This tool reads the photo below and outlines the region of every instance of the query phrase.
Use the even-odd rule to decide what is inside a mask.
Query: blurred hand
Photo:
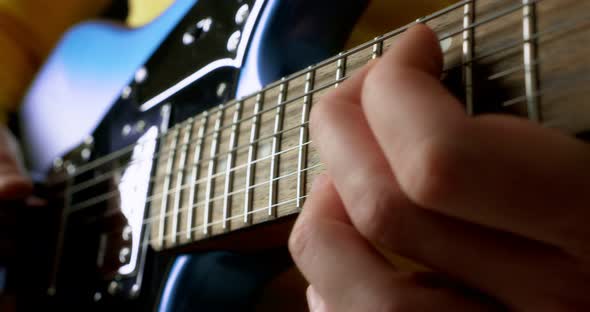
[[[0,201],[14,200],[23,199],[30,195],[32,190],[32,184],[29,178],[25,175],[16,158],[17,151],[16,142],[11,133],[4,126],[0,126]]]
[[[311,285],[307,293],[313,311],[480,311],[504,309],[523,311],[590,311],[590,208],[590,148],[587,144],[525,120],[505,116],[489,115],[472,118],[466,116],[461,104],[440,84],[442,59],[438,41],[429,28],[419,25],[402,35],[382,59],[359,73],[321,100],[311,114],[311,130],[314,143],[327,169],[327,175],[318,179],[291,236],[290,249],[297,264]],[[374,246],[407,257],[432,269],[431,273],[401,273]]]

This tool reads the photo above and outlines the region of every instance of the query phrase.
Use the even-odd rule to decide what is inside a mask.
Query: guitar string
[[[226,175],[228,171],[227,170],[218,172],[211,176],[200,178],[194,181],[191,181],[180,186],[179,188],[175,187],[164,192],[153,194],[147,198],[149,202],[161,197],[170,195],[178,191],[181,191],[191,187],[197,187],[201,186],[210,180],[216,179]],[[118,196],[119,192],[118,190],[113,190],[113,191],[98,195],[88,200],[81,201],[67,210],[70,213],[76,212],[95,205]],[[250,163],[253,165],[272,158],[278,156],[297,150],[301,147],[309,145],[313,141],[309,141],[302,144],[258,159]],[[229,172],[232,173],[241,169],[245,169],[248,167],[248,163],[246,163],[232,168]],[[178,177],[181,172],[184,173],[190,169],[178,170],[174,176]],[[153,174],[147,182],[147,183],[151,183],[155,181]]]
[[[146,218],[142,225],[146,225],[146,232],[148,236],[143,244],[144,248],[148,245],[155,244],[160,245],[160,239],[162,242],[161,248],[166,248],[166,245],[169,245],[169,240],[174,237],[178,238],[189,232],[196,232],[206,227],[210,227],[221,224],[224,224],[231,221],[240,219],[247,215],[252,215],[263,212],[267,212],[270,207],[278,207],[295,202],[299,199],[305,199],[310,195],[305,195],[298,198],[288,200],[261,208],[255,209],[246,213],[242,213],[204,224],[200,224],[191,228],[178,231],[174,230],[169,230],[165,232],[168,233],[161,238],[157,237],[150,238],[152,235],[151,226],[156,223],[161,218],[158,216]],[[215,235],[225,233],[226,229],[218,233],[201,234],[199,238],[192,238],[184,242],[173,243],[171,247],[178,246],[187,243],[193,242]],[[295,207],[294,212],[288,212],[284,215],[276,218],[281,218],[287,216],[300,210],[303,207]],[[265,222],[270,219],[264,219],[259,222]],[[164,217],[166,218],[171,217],[169,213]],[[109,233],[118,233],[121,231],[113,231]],[[324,164],[319,164],[313,167],[319,167]],[[255,222],[246,225],[258,224]]]
[[[451,71],[482,60],[483,59],[503,53],[513,49],[522,49],[522,47],[525,43],[538,40],[547,35],[553,34],[558,31],[569,31],[579,26],[580,22],[588,21],[588,17],[583,17],[571,20],[570,20],[552,25],[531,35],[530,39],[526,40],[524,39],[516,40],[489,50],[484,53],[480,52],[475,53],[474,57],[468,60],[459,62],[450,67],[444,69],[443,73],[449,72]]]
[[[258,212],[264,210],[264,209],[268,209],[268,207],[266,208],[264,208],[257,210],[252,211],[251,213],[256,213],[258,210]],[[223,220],[221,220],[219,221],[210,223],[209,225],[215,224],[218,223],[223,222]],[[206,225],[200,225],[202,226],[198,226],[192,229],[197,229]],[[181,233],[177,233],[179,234],[175,234],[178,235],[183,234]],[[239,217],[241,216],[237,216],[235,217]],[[488,77],[490,78],[493,76]],[[170,236],[169,234],[167,237]]]
[[[316,71],[320,68],[336,62],[341,59],[371,47],[376,44],[382,43],[386,40],[398,35],[417,23],[425,23],[434,19],[450,13],[470,2],[470,0],[464,0],[446,9],[420,19],[415,22],[376,38],[375,40],[368,42],[334,57],[330,58],[307,69],[270,84],[259,91],[239,99],[235,99],[223,105],[220,105],[207,112],[210,114],[214,114],[222,108],[226,109],[246,100],[273,89],[283,83],[287,83],[310,72]],[[69,175],[63,179],[59,179],[51,184],[61,183],[68,179],[71,179],[83,173],[103,165],[118,158],[122,157],[126,154],[131,152],[138,144],[133,144],[129,146],[76,168],[75,172]],[[534,0],[526,4],[522,4],[514,5],[485,19],[471,24],[466,27],[463,27],[453,33],[457,35],[466,30],[476,28],[486,23],[493,21],[518,10],[526,6],[533,5],[545,0]],[[155,139],[159,139],[168,133],[162,133]],[[175,126],[182,126],[186,122],[181,122]],[[450,35],[446,35],[443,39],[453,37]],[[206,135],[211,135],[214,133],[209,133]]]
[[[304,97],[312,95],[316,92],[321,91],[345,80],[350,76],[348,76],[333,82],[329,83],[310,92],[304,94],[296,98],[291,100],[291,102],[284,102],[285,105],[297,101]],[[246,144],[232,149],[225,152],[221,152],[212,157],[203,160],[200,162],[205,162],[219,158],[239,151],[250,146],[250,144]],[[302,126],[307,126],[307,123],[304,123],[263,138],[256,140],[251,144],[257,144],[260,142],[271,139],[277,134],[281,134],[298,129]],[[89,185],[87,181],[77,184],[80,185],[84,185],[84,188],[79,187],[72,191],[72,194],[92,186],[92,184],[96,184],[105,179],[105,175],[102,175],[94,179],[88,181],[95,181]],[[489,76],[488,79],[499,78],[499,74],[509,72],[516,68],[522,68],[522,64],[509,69]],[[520,102],[522,95],[513,99],[504,102],[503,106],[507,106],[505,103],[510,103],[515,104]],[[134,160],[129,164],[146,161],[154,158],[151,157],[147,159],[146,158]],[[158,176],[151,176],[149,180],[151,182],[158,182]],[[85,204],[86,202],[76,204],[76,207],[72,210],[78,210],[80,209],[79,205],[90,206]],[[203,179],[194,182],[194,185],[206,182],[207,179]],[[230,172],[243,168],[243,164],[241,167],[237,167],[230,169]],[[182,171],[191,170],[186,168],[183,170],[178,170],[172,173],[178,174]],[[219,176],[227,172],[221,172],[215,175]],[[535,64],[540,64],[541,62],[539,58]],[[269,158],[258,159],[258,161],[265,160]],[[94,198],[90,198],[88,202],[93,201]],[[168,159],[162,157],[161,161]],[[542,34],[547,34],[550,32],[547,31]],[[115,172],[119,170],[117,169],[112,171]],[[174,189],[168,192],[171,193]],[[105,196],[102,194],[98,196]],[[92,204],[95,205],[96,201]],[[520,42],[524,42],[521,39]],[[184,185],[185,188],[188,185]],[[102,199],[108,199],[110,197]]]
[[[266,206],[266,207],[255,209],[246,213],[237,214],[222,220],[218,220],[210,222],[206,224],[201,224],[188,229],[183,230],[173,233],[166,234],[163,238],[165,244],[166,241],[174,236],[180,236],[189,232],[194,232],[198,230],[210,227],[232,221],[245,216],[250,215],[254,215],[258,213],[268,211],[268,209],[285,205],[295,203],[299,200],[305,199],[310,195],[305,195],[291,199],[275,204]],[[292,213],[288,213],[283,216],[277,217],[273,219],[281,218],[296,212],[303,208],[301,207],[296,207]],[[156,242],[160,238],[150,238],[148,243]],[[266,219],[258,223],[264,222],[269,220],[268,219]],[[151,229],[151,224],[147,227]],[[258,224],[253,221],[252,224]]]
[[[248,190],[258,188],[272,182],[281,180],[295,175],[299,173],[299,171],[294,171],[287,174],[267,181],[261,182],[248,188],[243,188],[228,194],[228,196],[232,196]],[[225,194],[210,199],[209,201],[204,201],[198,202],[192,205],[185,208],[179,210],[178,212],[182,212],[212,203],[221,200],[225,198]],[[144,220],[148,223],[153,222],[162,218],[163,217],[157,215],[153,215]],[[323,163],[319,163],[319,164],[305,168],[301,172],[309,171],[320,167],[324,165]],[[176,214],[179,214],[175,211],[171,211],[163,216],[165,219],[166,218],[172,217]],[[165,192],[157,195],[160,197],[166,195],[166,196],[171,195],[176,192]],[[543,89],[533,96],[539,96],[543,93],[548,89],[554,89],[552,88]],[[519,96],[518,99],[526,100],[526,96]],[[584,81],[590,81],[590,77],[581,80]],[[146,202],[148,205],[151,201]],[[154,198],[152,195],[152,202]],[[174,194],[177,196],[180,194]]]
[[[189,187],[198,187],[211,179],[215,179],[225,175],[228,171],[221,171],[211,177],[202,178],[195,181],[184,184],[179,188],[175,187],[167,191],[154,194],[148,197],[148,203],[152,202],[157,198],[171,195],[177,191],[181,191]],[[119,192],[117,189],[113,191],[98,195],[82,202],[78,203],[70,208],[67,212],[71,213],[96,206],[98,204],[118,196]],[[521,95],[500,103],[503,106],[512,106],[520,103],[526,101],[527,97],[526,95]],[[551,87],[545,87],[531,96],[539,97],[545,94],[549,91],[553,91],[557,89],[564,92],[568,91],[556,86]],[[294,147],[280,152],[276,154],[269,155],[255,161],[256,162],[260,162],[279,155],[290,152],[299,148],[299,146]],[[561,84],[570,84],[582,81],[590,81],[590,77],[585,79],[578,79],[564,80]],[[244,164],[233,168],[229,172],[245,168],[248,164]],[[219,199],[219,197],[210,199],[211,203]],[[301,144],[301,146],[309,145],[311,141]],[[155,180],[153,175],[150,180]],[[263,183],[268,183],[271,181],[267,181]],[[177,170],[177,174],[181,172]],[[300,128],[301,126],[295,127]]]
[[[262,212],[274,207],[279,207],[286,204],[296,201],[299,199],[304,199],[308,197],[308,195],[303,195],[298,198],[296,197],[292,199],[286,200],[282,202],[260,208],[254,209],[245,213],[233,214],[229,217],[218,220],[212,221],[206,224],[202,223],[195,226],[190,229],[186,229],[182,231],[178,231],[176,234],[177,236],[185,234],[189,231],[193,231],[218,224],[231,221],[238,218],[241,218],[247,215],[251,215]],[[161,216],[151,216],[148,218],[144,219],[141,225],[150,228],[152,224],[157,224]],[[314,169],[317,169],[323,166],[323,164],[319,164],[314,166],[306,168],[300,172],[310,171]],[[104,234],[123,234],[123,229],[106,232]],[[197,203],[188,208],[182,209],[185,211],[196,208]],[[167,234],[169,235],[164,236],[164,240],[173,235]],[[279,180],[285,177],[278,177],[272,180]],[[169,213],[164,217],[166,218],[171,217]],[[109,216],[106,214],[100,217],[105,218]],[[279,216],[275,218],[280,218],[284,216]],[[268,181],[264,183],[269,183],[272,181]],[[302,207],[297,207],[298,210]],[[295,172],[296,175],[299,172]],[[292,173],[288,175],[294,175]]]
[[[166,217],[169,217],[170,215],[171,214],[166,214]],[[215,199],[212,201],[217,200],[219,199]],[[297,126],[297,128],[298,128],[298,127]],[[197,205],[198,205],[198,204],[197,203]]]
[[[127,167],[121,166],[91,179],[81,182],[72,186],[71,194],[75,194],[93,186],[112,177],[120,171],[125,170]],[[347,76],[330,83],[282,103],[281,105],[286,105],[300,100],[305,97],[326,89],[347,79]],[[507,44],[493,50],[499,50],[492,53],[488,53],[475,58],[470,62],[474,62],[493,55],[500,51],[506,51],[512,48],[522,48],[522,44],[526,42],[525,40],[518,40],[518,41]],[[127,166],[146,161],[159,159],[162,161],[168,159],[170,150],[162,150],[158,155],[145,158],[139,158],[127,163]],[[532,40],[541,38],[543,35],[547,35],[556,31],[566,29],[576,25],[574,21],[569,23],[548,29],[534,35]],[[249,146],[249,144],[238,146],[227,151],[219,153],[211,158],[204,159],[203,162],[232,153],[237,152]],[[509,69],[491,75],[488,79],[499,78],[501,74],[522,69],[524,65],[518,65]],[[176,150],[177,151],[195,142],[197,139],[179,145]],[[258,144],[259,142],[271,139],[274,135],[269,136],[253,141],[252,144]],[[442,73],[448,73],[449,71],[463,65],[458,65],[445,69]],[[281,134],[298,128],[301,126],[298,126],[276,133]],[[183,170],[178,170],[173,173],[185,172],[191,169],[186,168]],[[541,62],[538,58],[537,65]],[[149,180],[152,182],[156,182],[157,180]],[[461,64],[468,64],[466,61]],[[159,157],[165,153],[164,157]],[[279,107],[277,105],[272,108]]]
[[[182,213],[187,212],[192,209],[193,210],[200,207],[205,207],[207,204],[222,200],[226,198],[225,194],[206,200],[187,205],[186,207],[182,208],[177,211],[170,211],[162,215],[156,215],[160,212],[150,215],[152,216],[145,218],[142,225],[159,222],[162,218],[166,219],[171,217],[178,216]],[[313,170],[318,169],[324,166],[324,164],[320,163],[301,170],[302,171],[296,170],[281,176],[267,180],[245,188],[232,192],[228,194],[228,198],[232,197],[241,193],[245,193],[251,190],[255,190],[263,187],[268,184],[290,178],[296,175],[301,173],[305,173]],[[150,204],[150,202],[146,202],[146,205]],[[242,210],[246,207],[242,206],[241,208]],[[234,211],[234,208],[230,209]]]
[[[459,68],[466,65],[483,59],[487,57],[495,55],[499,52],[505,52],[510,49],[518,48],[521,49],[523,44],[530,40],[518,40],[493,49],[492,51],[478,55],[471,60],[463,62],[443,70],[443,73],[447,73],[452,70]],[[85,189],[101,182],[113,176],[120,170],[125,169],[123,165],[113,170],[88,180],[73,185],[71,191],[74,194]],[[575,27],[575,26],[578,21],[571,21],[564,25],[559,25],[558,27],[554,27],[538,32],[531,37],[531,40],[535,40],[540,39],[543,35],[547,35],[554,32]],[[137,162],[140,162],[159,159],[161,160],[165,160],[170,156],[160,157],[163,153],[169,152],[169,150],[163,149],[158,155],[147,158],[136,159],[131,162],[126,164],[128,166]],[[187,143],[183,143],[176,149],[179,149],[196,142],[199,138],[191,140]],[[347,77],[341,79],[324,86],[324,87],[328,87],[341,82],[345,80]],[[289,101],[294,101],[306,96],[311,95],[315,92],[309,92]],[[242,147],[238,146],[233,149],[228,151],[230,153],[240,149]],[[508,70],[518,69],[523,67],[523,65],[519,65]],[[286,102],[282,104],[289,104],[292,102]],[[316,88],[319,89],[325,89],[323,88]],[[262,139],[257,141],[262,141]],[[257,143],[256,141],[252,143]]]
[[[288,132],[299,129],[303,126],[307,126],[308,122],[306,122],[301,124],[279,131],[271,135],[254,140],[245,145],[235,147],[223,152],[220,152],[212,157],[204,159],[199,161],[198,165],[205,162],[227,156],[233,153],[237,153],[243,149],[248,147],[253,144],[259,144],[267,140],[269,140],[278,135],[283,135]],[[72,194],[76,194],[101,182],[113,176],[121,169],[126,169],[124,166],[116,169],[92,179],[77,184],[72,187],[71,192]],[[133,164],[140,164],[154,159],[150,157],[148,158],[139,158],[129,163],[127,167]],[[181,169],[171,172],[172,175],[191,170],[191,168],[184,168],[186,169]],[[181,146],[177,147],[176,152],[187,146],[187,147],[191,144],[182,144]],[[254,161],[256,162],[268,159],[267,156]],[[158,159],[161,161],[165,161],[169,159],[169,155],[168,157]],[[151,179],[148,182],[158,182],[158,179]],[[229,172],[232,172],[237,167],[232,167]],[[193,163],[189,167],[193,167],[197,165]],[[154,176],[149,177],[154,178]]]
[[[276,180],[280,180],[291,176],[299,172],[294,172],[289,174],[267,181],[259,183],[255,185],[251,186],[251,188],[257,188]],[[162,218],[157,216],[151,216],[151,217],[144,219],[143,225],[148,225],[151,223],[155,223],[155,220]],[[206,204],[202,201],[193,205],[190,207],[184,208],[179,211],[180,212],[188,211],[188,209],[193,209]],[[552,90],[560,87],[551,87],[542,89],[536,94],[532,96],[539,96],[543,94],[548,90]],[[303,169],[302,172],[312,170],[321,167],[323,164],[322,163]],[[590,76],[585,79],[577,79],[569,80],[569,82],[586,81],[590,81]],[[212,198],[209,202],[214,202],[220,200],[226,196],[217,196],[219,197]],[[230,194],[230,196],[234,196],[238,193],[245,191],[249,189],[240,189],[242,190],[235,191]],[[164,214],[164,218],[168,218],[174,215],[174,211]],[[515,98],[522,101],[526,100],[526,96],[522,96]],[[264,208],[251,212],[253,213],[262,211]],[[225,221],[223,220],[219,221],[213,222],[211,224],[219,223]],[[195,228],[196,229],[204,227],[204,224]],[[235,217],[244,216],[244,214],[242,214]],[[270,208],[267,205],[266,209]],[[310,142],[306,143],[309,144]]]
[[[167,240],[174,236],[180,237],[189,232],[195,232],[205,227],[209,227],[238,219],[248,215],[255,215],[255,214],[268,211],[268,209],[285,205],[305,199],[310,195],[304,195],[299,197],[261,208],[254,209],[245,213],[236,214],[222,220],[213,221],[206,224],[200,224],[190,228],[179,231],[175,233],[166,234],[163,238],[165,245]],[[145,232],[142,236],[143,243],[141,245],[142,248],[157,242],[160,238],[149,238],[152,236],[151,225],[154,223],[147,223],[145,228],[142,230]],[[294,211],[286,213],[285,215],[276,217],[275,219],[282,218],[297,212],[303,207],[295,207]],[[123,230],[114,230],[103,233],[108,235],[115,234],[123,234]],[[253,225],[269,221],[267,217],[266,219],[258,222],[253,222],[250,224],[243,223],[247,226]],[[206,235],[201,235],[201,238],[191,239],[191,242],[209,237]],[[146,235],[147,232],[147,239],[143,239],[143,235]],[[181,245],[183,242],[174,245],[176,246]],[[219,233],[213,233],[210,235],[216,235]]]

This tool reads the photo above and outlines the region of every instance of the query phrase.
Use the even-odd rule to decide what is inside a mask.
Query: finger
[[[551,130],[541,128],[526,121],[506,117],[490,116],[471,119],[464,114],[458,102],[440,85],[438,72],[428,59],[438,59],[439,53],[435,36],[423,25],[409,31],[400,38],[367,77],[363,89],[362,104],[367,120],[403,191],[414,203],[445,214],[564,247],[586,250],[586,238],[590,233],[590,227],[579,226],[580,220],[590,218],[590,212],[581,204],[590,201],[590,193],[579,191],[590,188],[590,180],[585,177],[590,170],[590,151],[586,145]]]
[[[32,191],[32,182],[20,172],[13,158],[4,151],[0,151],[0,200],[12,200],[26,198]]]
[[[393,208],[395,217],[380,221],[397,230],[389,232],[390,237],[382,237],[382,247],[423,264],[437,272],[441,272],[472,287],[494,296],[513,310],[542,310],[550,307],[556,311],[563,310],[567,308],[587,306],[590,302],[584,294],[588,281],[584,274],[580,274],[579,267],[573,259],[557,248],[510,234],[468,223],[419,208],[409,209],[397,209]],[[564,293],[563,288],[569,289]]]
[[[17,148],[15,139],[4,126],[0,125],[0,200],[11,200],[22,199],[28,196],[32,190],[32,183],[29,178],[24,175],[20,166],[17,161],[15,156]]]
[[[371,307],[377,307],[377,298],[388,298],[395,281],[395,271],[348,222],[341,202],[333,186],[329,181],[315,181],[311,195],[307,200],[303,210],[293,229],[289,243],[289,247],[295,262],[308,281],[330,302],[338,304],[335,311],[339,311],[348,306],[361,306],[367,304]]]
[[[346,211],[353,221],[354,225],[362,231],[364,236],[373,239],[382,235],[386,237],[389,226],[380,227],[362,226],[366,224],[382,225],[375,217],[387,219],[391,212],[388,200],[390,195],[400,206],[409,206],[413,205],[405,197],[397,187],[390,167],[374,137],[364,116],[360,102],[360,96],[364,80],[370,69],[366,69],[345,82],[337,89],[322,97],[319,103],[313,107],[310,117],[310,129],[314,144],[345,205]],[[367,206],[376,207],[376,211],[363,209]],[[380,200],[380,202],[370,202],[373,200]],[[366,212],[375,212],[370,214]]]
[[[443,284],[435,286],[419,275],[404,273],[396,273],[392,268],[348,222],[341,202],[329,179],[316,183],[301,215],[294,228],[289,245],[295,261],[307,279],[314,287],[308,291],[308,297],[313,311],[405,311],[409,309],[421,311],[440,311],[441,307],[459,311],[486,311],[491,309],[486,302],[481,302],[461,294]]]
[[[354,94],[364,83],[360,80],[353,80],[323,99],[312,114],[312,134],[319,153],[334,181],[352,222],[364,236],[371,240],[456,277],[476,287],[501,295],[512,304],[510,294],[526,292],[525,299],[531,299],[531,294],[541,288],[533,286],[546,284],[533,273],[544,265],[562,267],[570,265],[563,257],[551,258],[545,256],[555,251],[530,246],[528,241],[520,243],[511,242],[512,237],[505,239],[500,238],[503,234],[471,226],[425,211],[410,201],[399,188],[388,164],[365,119]],[[451,111],[449,119],[461,120],[463,115],[457,102],[451,102],[438,115]],[[410,42],[418,51],[428,51],[424,44]],[[543,289],[550,292],[556,290],[557,283]],[[369,72],[369,77],[384,64],[380,63]],[[568,280],[563,276],[554,276],[555,280]],[[510,277],[518,277],[519,284]],[[573,270],[564,270],[570,276]],[[451,127],[444,125],[443,130]]]

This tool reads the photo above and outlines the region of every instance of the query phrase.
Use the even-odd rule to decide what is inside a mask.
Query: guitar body
[[[322,163],[309,138],[309,110],[326,92],[390,47],[405,27],[338,54],[368,1],[307,0],[187,0],[179,1],[154,23],[135,31],[110,25],[93,23],[80,25],[66,36],[33,85],[20,115],[21,136],[27,143],[26,154],[35,177],[41,182],[53,208],[27,215],[27,226],[20,237],[41,247],[19,250],[19,286],[23,310],[55,309],[181,311],[186,308],[209,310],[248,310],[255,306],[260,287],[291,266],[285,244],[290,222],[301,209],[314,177],[322,171]],[[590,64],[587,60],[589,2],[572,0],[463,0],[419,20],[438,33],[445,60],[443,80],[471,114],[496,113],[511,114],[577,135],[589,128],[587,75]],[[99,34],[100,40],[89,40],[89,34]],[[48,276],[41,285],[30,282]],[[286,298],[274,297],[275,302],[286,303]],[[46,257],[39,252],[46,249],[51,256]],[[288,296],[301,292],[285,291]]]
[[[334,0],[308,1],[250,0],[237,1],[179,0],[159,18],[143,28],[134,30],[107,23],[93,22],[79,25],[67,33],[32,85],[20,114],[21,136],[25,143],[25,154],[36,181],[59,181],[64,175],[73,174],[85,164],[148,138],[153,138],[176,124],[204,110],[255,91],[269,83],[328,57],[342,49],[354,23],[365,8],[366,1],[357,0],[344,3]],[[241,240],[254,243],[240,251],[248,254],[225,252],[202,253],[211,249],[234,249],[231,244],[208,242],[196,247],[201,253],[176,256],[193,248],[158,254],[146,246],[141,222],[146,212],[145,197],[153,187],[148,174],[155,163],[149,162],[141,166],[130,166],[123,174],[102,178],[113,168],[108,166],[96,168],[75,178],[74,185],[97,179],[93,188],[79,188],[70,200],[63,200],[64,184],[54,183],[44,191],[53,199],[51,209],[32,218],[31,223],[38,231],[22,235],[55,252],[48,257],[40,256],[39,249],[21,251],[20,276],[48,276],[41,283],[19,282],[19,308],[26,310],[74,308],[80,310],[148,310],[175,311],[186,305],[197,304],[202,311],[232,309],[255,303],[244,296],[289,266],[289,258],[284,246],[284,235],[289,232],[283,227],[281,239],[271,234],[271,238],[282,243],[260,243],[275,229],[258,231],[252,236],[242,236]],[[118,194],[99,204],[84,205],[84,199],[114,192]],[[139,156],[153,157],[155,145],[124,158],[130,165]],[[233,286],[213,281],[206,285],[200,282],[210,279],[242,282]],[[214,301],[221,290],[234,295],[233,299]],[[131,188],[141,199],[123,195],[127,187]],[[39,238],[43,229],[58,234]],[[144,180],[131,186],[127,181]],[[226,302],[226,307],[218,306],[219,301]]]

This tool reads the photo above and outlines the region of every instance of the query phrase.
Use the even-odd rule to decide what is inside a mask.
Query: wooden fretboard
[[[310,140],[308,126],[310,110],[321,97],[373,58],[379,57],[406,28],[402,28],[272,84],[256,94],[221,105],[175,126],[162,136],[146,224],[150,225],[150,244],[157,250],[166,249],[290,215],[299,212],[308,193],[311,181],[323,168]],[[490,85],[501,86],[494,94],[495,110],[516,114],[571,133],[578,133],[590,128],[590,87],[590,1],[568,0],[464,0],[442,11],[419,20],[433,28],[439,36],[445,57],[445,74],[459,73],[460,89],[468,113],[475,114],[487,110],[477,105],[490,100],[484,90]]]

